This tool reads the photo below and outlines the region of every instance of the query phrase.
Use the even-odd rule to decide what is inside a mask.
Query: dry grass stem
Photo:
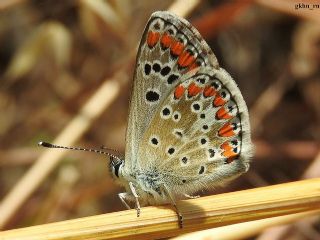
[[[301,213],[285,215],[285,216],[274,217],[253,221],[235,224],[230,225],[211,229],[188,234],[184,235],[180,237],[174,238],[174,240],[186,240],[190,239],[207,240],[213,240],[217,239],[216,236],[219,236],[219,239],[224,240],[236,240],[249,238],[254,236],[262,231],[267,228],[274,226],[278,226],[282,224],[285,224],[300,220],[300,219],[318,214],[320,214],[320,210],[316,210],[312,211],[309,211]],[[273,234],[268,236],[265,240],[270,239],[276,240],[275,239]]]
[[[170,206],[148,207],[142,209],[141,216],[137,219],[135,210],[130,210],[72,220],[20,229],[5,231],[0,234],[0,238],[5,240],[16,239],[23,236],[32,240],[41,239],[52,240],[65,239],[146,239],[170,237],[189,232],[243,222],[309,211],[319,211],[320,203],[320,178],[319,178],[259,188],[193,199],[179,202],[179,207],[184,216],[184,229],[179,228],[176,214]]]

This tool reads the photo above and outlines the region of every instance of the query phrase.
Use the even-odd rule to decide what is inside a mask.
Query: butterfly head
[[[109,169],[112,176],[115,180],[121,178],[122,174],[122,169],[124,165],[124,160],[118,157],[112,156],[110,156],[110,160]]]

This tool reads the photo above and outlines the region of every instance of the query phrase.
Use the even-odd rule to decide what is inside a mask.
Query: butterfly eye
[[[116,161],[116,163],[113,159],[110,163],[110,169],[112,173],[112,175],[118,178],[121,177],[118,175],[120,175],[122,167],[123,167],[123,163],[125,162],[121,161]]]

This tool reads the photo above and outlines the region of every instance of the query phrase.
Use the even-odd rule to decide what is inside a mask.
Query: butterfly
[[[141,206],[171,203],[175,208],[182,227],[182,216],[177,205],[178,199],[193,198],[197,192],[224,184],[232,180],[248,170],[250,159],[253,154],[253,146],[251,141],[248,111],[245,102],[237,85],[228,73],[220,67],[216,58],[209,46],[203,39],[198,31],[186,20],[166,11],[159,11],[152,14],[145,28],[139,47],[136,61],[126,137],[125,158],[107,152],[110,157],[110,170],[113,177],[126,191],[118,194],[120,199],[126,207],[130,210],[130,202],[134,203],[139,217]],[[42,142],[39,144],[48,147],[60,147]],[[99,152],[103,152],[99,150],[89,150]]]

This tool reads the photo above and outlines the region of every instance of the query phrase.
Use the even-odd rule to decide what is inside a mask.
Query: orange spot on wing
[[[163,47],[165,48],[169,48],[173,41],[173,38],[169,35],[166,33],[165,32],[162,36],[160,41]]]
[[[159,39],[160,35],[158,32],[154,32],[150,31],[149,33],[148,31],[147,39],[147,43],[149,47],[151,47],[155,46]]]
[[[238,155],[238,154],[234,152],[232,147],[229,143],[228,141],[222,144],[220,148],[224,150],[224,152],[222,152],[222,155],[227,158],[226,162],[229,163],[231,163]]]
[[[193,63],[195,60],[194,56],[190,53],[187,51],[185,51],[179,56],[178,63],[181,67],[186,67]]]
[[[226,151],[232,151],[233,148],[232,147],[229,143],[228,141],[224,142],[220,147],[222,149]]]
[[[216,94],[216,90],[212,87],[210,86],[206,86],[204,89],[203,93],[204,97],[210,97],[215,95]]]
[[[183,52],[184,48],[184,47],[183,43],[182,43],[178,41],[174,41],[172,44],[170,50],[171,48],[171,53],[176,56],[178,56]]]
[[[221,106],[225,104],[226,102],[220,95],[219,93],[218,93],[215,98],[213,102],[214,106]]]
[[[185,88],[181,85],[180,85],[176,87],[174,94],[175,99],[177,99],[181,98],[181,97],[183,94],[185,90]]]
[[[219,119],[231,119],[233,116],[228,113],[225,107],[220,107],[220,108],[216,113],[216,118]]]
[[[223,125],[218,132],[219,136],[226,137],[230,137],[235,135],[235,131],[234,133],[232,124],[228,123],[227,123]]]
[[[200,66],[195,62],[189,66],[187,71],[190,71]]]
[[[192,97],[197,95],[197,94],[201,92],[202,88],[199,87],[193,82],[189,85],[188,90],[188,96]]]
[[[233,158],[237,156],[238,154],[232,151],[224,151],[222,154],[223,156],[229,158],[227,159],[232,158]]]
[[[228,164],[232,162],[237,158],[238,154],[237,154],[233,152],[229,152],[225,154],[226,156],[224,157],[227,157],[226,162],[227,164],[228,162]]]

